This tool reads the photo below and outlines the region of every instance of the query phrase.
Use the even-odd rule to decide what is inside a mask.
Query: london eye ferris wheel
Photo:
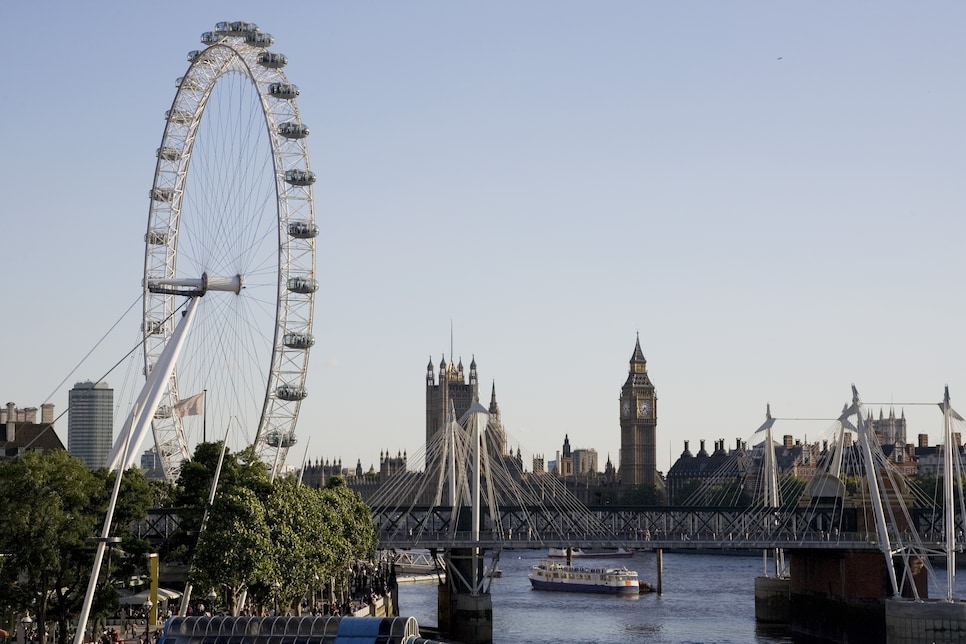
[[[179,463],[189,458],[189,437],[202,433],[209,440],[220,440],[229,426],[235,438],[242,436],[269,468],[279,468],[295,439],[295,427],[301,404],[307,395],[305,384],[309,350],[314,343],[312,328],[315,291],[315,239],[319,231],[314,219],[311,173],[306,145],[309,128],[302,122],[296,102],[299,91],[282,73],[288,59],[282,54],[269,50],[275,39],[250,22],[222,22],[200,38],[206,48],[188,53],[189,68],[177,81],[174,100],[168,109],[151,191],[145,246],[143,305],[144,373],[149,374],[171,341],[186,298],[199,298],[193,324],[152,419],[157,454],[167,479],[176,477]],[[203,415],[189,404],[204,395]]]

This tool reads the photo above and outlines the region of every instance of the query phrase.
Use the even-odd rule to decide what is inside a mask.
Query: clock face
[[[630,415],[630,403],[626,401],[623,403],[621,408],[622,414],[625,417]]]
[[[642,417],[650,417],[652,410],[652,406],[650,401],[643,400],[638,402],[638,415]]]

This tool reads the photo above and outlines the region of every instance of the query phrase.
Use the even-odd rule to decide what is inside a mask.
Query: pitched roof
[[[0,440],[0,457],[14,457],[27,450],[49,451],[66,449],[63,443],[57,435],[52,424],[48,423],[15,423],[15,437],[13,441]],[[0,436],[5,436],[0,427]]]

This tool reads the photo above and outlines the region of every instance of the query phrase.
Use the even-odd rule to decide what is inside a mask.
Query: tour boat
[[[623,567],[617,568],[588,568],[572,566],[552,561],[545,561],[532,567],[528,575],[533,589],[593,593],[626,594],[637,594],[641,592],[641,585],[638,578],[638,573]]]
[[[634,553],[633,551],[622,547],[618,548],[584,549],[577,547],[571,547],[569,557],[574,558],[603,557],[601,558],[631,557]],[[551,547],[549,549],[548,556],[556,558],[568,558],[568,548],[559,548]]]

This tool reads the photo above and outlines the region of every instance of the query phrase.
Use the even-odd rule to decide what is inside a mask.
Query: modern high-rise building
[[[69,393],[68,432],[68,451],[86,464],[89,469],[104,467],[113,444],[113,390],[106,382],[78,382]]]

